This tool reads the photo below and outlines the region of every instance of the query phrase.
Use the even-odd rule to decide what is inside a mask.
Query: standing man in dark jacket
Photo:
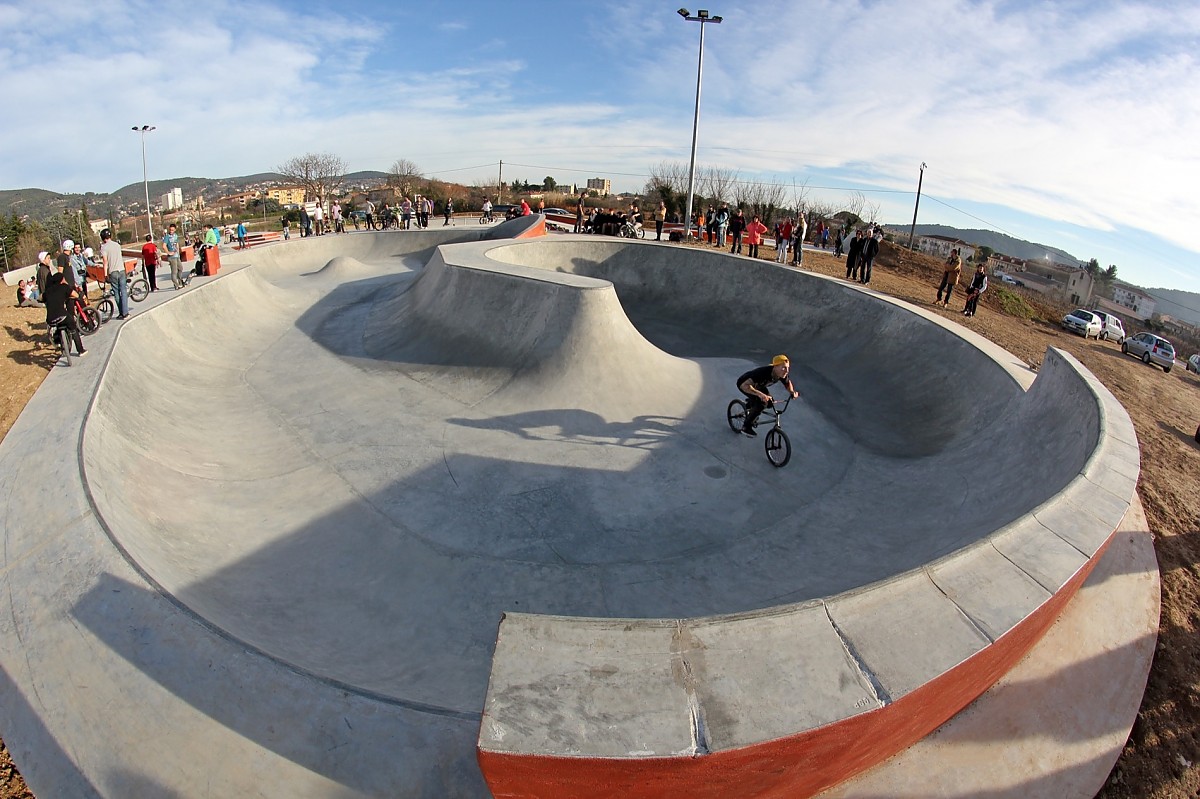
[[[864,232],[860,229],[855,231],[853,238],[851,238],[847,253],[846,276],[847,280],[858,280],[859,263],[864,243]]]
[[[878,232],[873,236],[868,234],[863,244],[862,251],[860,258],[861,261],[860,270],[861,277],[860,282],[864,285],[869,285],[871,278],[873,261],[880,249],[880,242],[882,237]]]
[[[746,221],[744,217],[743,211],[739,208],[734,215],[730,223],[730,232],[732,239],[731,254],[742,254],[742,248],[743,234],[746,228]]]

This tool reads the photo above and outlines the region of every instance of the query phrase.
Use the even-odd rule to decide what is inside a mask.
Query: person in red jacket
[[[748,257],[758,258],[759,246],[763,240],[763,235],[769,230],[756,214],[746,228],[746,232],[745,236],[746,240]]]
[[[153,241],[152,235],[149,234],[145,236],[145,243],[141,249],[141,253],[143,264],[143,269],[150,287],[150,291],[157,291],[157,285],[156,274],[159,264],[159,256],[156,245]]]

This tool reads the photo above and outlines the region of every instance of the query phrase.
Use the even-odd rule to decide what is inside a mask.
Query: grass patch
[[[1020,295],[1002,286],[996,289],[996,300],[1002,312],[1008,315],[1027,320],[1033,319],[1038,316],[1034,308]]]

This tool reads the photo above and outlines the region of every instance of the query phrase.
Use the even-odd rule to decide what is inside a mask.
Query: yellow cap
[[[778,365],[791,362],[787,356],[783,354],[775,355],[772,361],[772,365]]]

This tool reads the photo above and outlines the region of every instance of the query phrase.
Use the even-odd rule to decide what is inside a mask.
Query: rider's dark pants
[[[766,405],[761,398],[743,392],[747,396],[746,407],[747,411],[743,426],[743,429],[752,429],[754,424],[765,409]]]
[[[78,327],[76,323],[74,313],[69,313],[66,317],[50,325],[52,334],[58,328],[62,328],[67,331],[71,340],[74,344],[77,353],[83,353],[84,349]]]

